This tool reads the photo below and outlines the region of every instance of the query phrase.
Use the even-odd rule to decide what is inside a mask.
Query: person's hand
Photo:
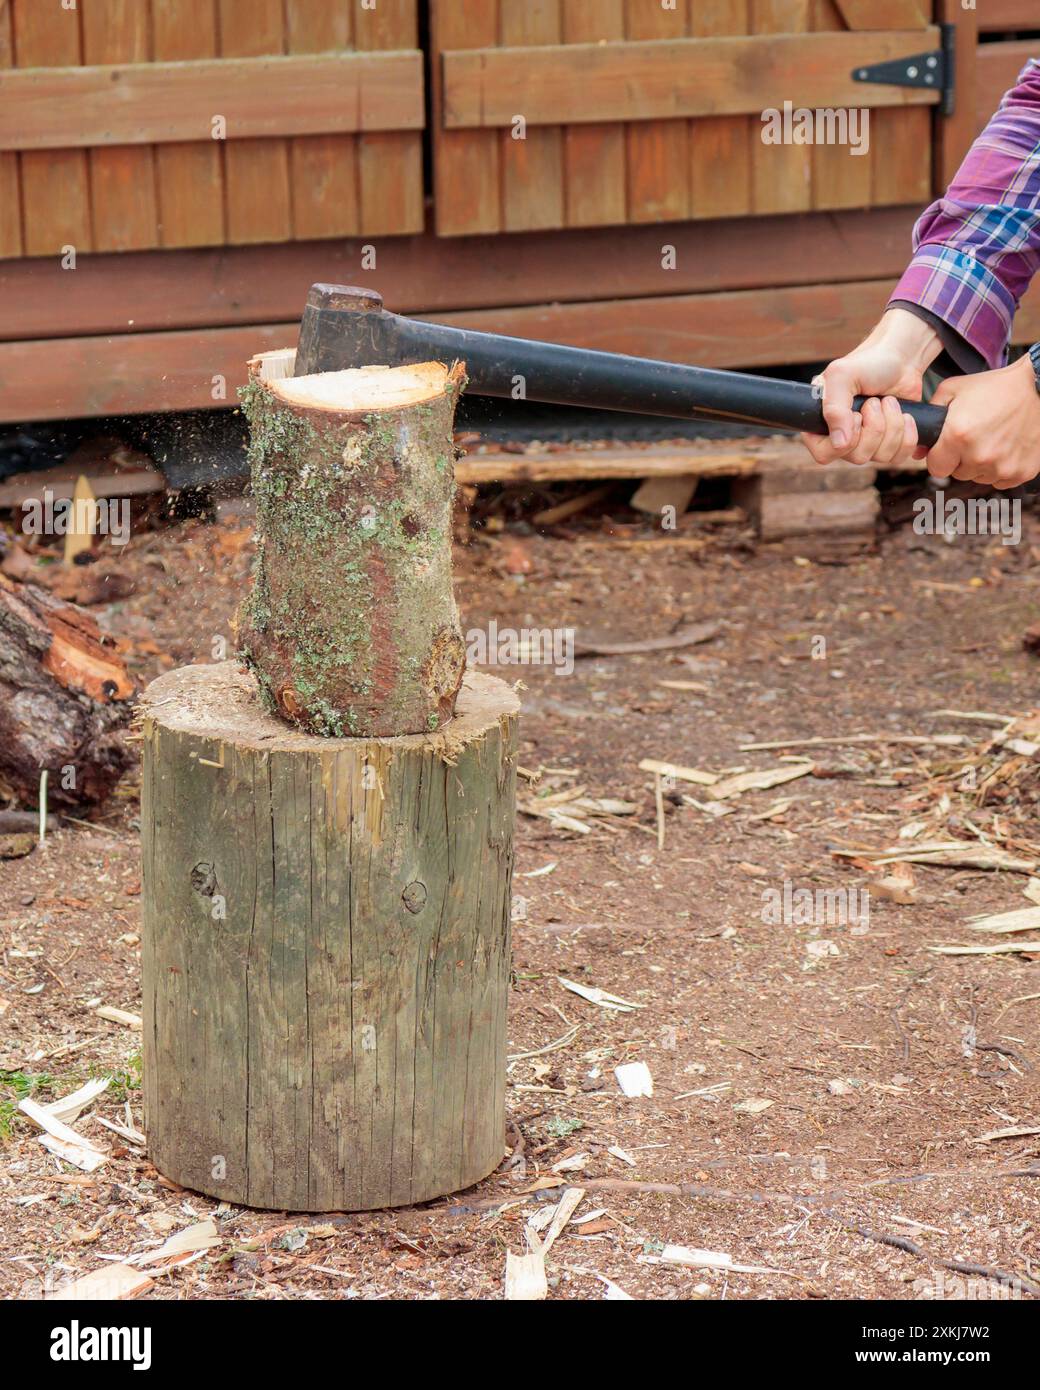
[[[850,353],[832,362],[814,384],[822,387],[822,410],[830,431],[829,436],[802,434],[801,439],[817,463],[826,464],[840,458],[860,464],[892,464],[910,459],[918,443],[916,423],[901,411],[896,398],[921,400],[924,372],[941,350],[939,337],[925,321],[903,309],[891,308],[864,342]],[[860,413],[852,410],[855,395],[869,396]]]
[[[949,414],[939,440],[928,453],[917,450],[915,457],[927,457],[929,472],[936,477],[972,481],[1002,489],[1016,488],[1040,474],[1040,398],[1031,359],[1026,355],[1011,367],[945,380],[933,398],[933,404],[948,406]]]

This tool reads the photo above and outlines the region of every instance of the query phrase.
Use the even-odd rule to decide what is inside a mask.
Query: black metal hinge
[[[864,83],[900,86],[939,91],[941,98],[940,109],[944,115],[952,115],[954,110],[955,88],[955,56],[954,51],[956,27],[950,24],[941,24],[941,48],[895,60],[889,60],[854,69],[851,74],[853,80]]]

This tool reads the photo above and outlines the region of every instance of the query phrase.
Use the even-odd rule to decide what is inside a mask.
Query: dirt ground
[[[1002,829],[992,810],[942,802],[936,766],[961,754],[932,746],[881,742],[813,749],[818,774],[738,797],[717,817],[697,784],[667,785],[661,849],[649,757],[712,771],[773,767],[800,750],[740,751],[749,742],[825,735],[962,733],[978,744],[994,731],[935,711],[1019,713],[1037,706],[1037,658],[1022,649],[1022,632],[1040,617],[1040,528],[1028,517],[1024,543],[934,539],[894,530],[875,555],[837,566],[750,544],[739,527],[686,526],[678,537],[655,535],[622,509],[620,523],[595,515],[549,537],[513,523],[458,550],[463,627],[574,627],[579,643],[666,635],[689,623],[717,620],[718,634],[698,647],[577,660],[571,675],[533,666],[501,673],[523,681],[522,764],[542,779],[522,792],[525,801],[568,789],[636,802],[636,814],[590,820],[587,835],[526,814],[518,817],[507,1153],[502,1170],[474,1189],[414,1210],[312,1217],[223,1206],[162,1179],[140,1149],[100,1127],[96,1116],[141,1127],[139,1034],[95,1015],[99,1004],[139,1011],[140,866],[134,778],[92,825],[68,825],[26,858],[0,863],[0,1205],[0,1296],[31,1298],[213,1215],[220,1244],[159,1276],[145,1298],[500,1298],[507,1250],[523,1252],[525,1222],[573,1186],[586,1194],[548,1256],[549,1298],[892,1299],[1031,1296],[1040,1278],[1040,947],[1015,954],[940,956],[931,945],[971,942],[970,916],[1028,906],[1025,874],[915,866],[909,904],[871,893],[869,923],[768,921],[768,890],[867,887],[869,857],[923,818],[943,839]],[[134,596],[93,613],[121,639],[136,677],[217,656],[249,569],[249,526],[233,515],[217,524],[191,520],[135,537],[120,564],[138,579]],[[76,1127],[115,1153],[95,1174],[79,1173],[47,1154],[15,1104],[25,1093],[47,1102],[107,1073],[116,1079]],[[725,1253],[739,1269],[684,1267],[661,1257],[671,1245]],[[647,1064],[653,1096],[626,1098],[613,1073],[624,1062]],[[628,1013],[597,1006],[561,986],[561,977],[638,1005]],[[1040,839],[1029,812],[1014,828],[1022,844]],[[981,1141],[980,1136],[1015,1126],[1035,1133]]]

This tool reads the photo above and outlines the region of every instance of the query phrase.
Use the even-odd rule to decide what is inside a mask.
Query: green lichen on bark
[[[450,527],[454,485],[449,459],[454,401],[462,385],[452,381],[445,396],[429,404],[354,416],[290,407],[256,380],[240,393],[250,428],[250,461],[258,530],[254,583],[239,615],[240,655],[262,678],[261,686],[279,712],[319,734],[339,736],[436,728],[451,711],[455,686],[444,696],[460,637],[451,585]]]

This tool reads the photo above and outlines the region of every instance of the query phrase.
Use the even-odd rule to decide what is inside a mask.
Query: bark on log
[[[144,694],[143,857],[144,1105],[150,1155],[161,1171],[181,1184],[239,1204],[293,1210],[361,1210],[423,1201],[474,1183],[492,1172],[503,1156],[510,903],[518,698],[502,681],[468,673],[453,721],[440,732],[389,739],[315,737],[288,726],[262,708],[252,676],[231,663],[186,668],[160,676]]]
[[[135,689],[124,665],[89,614],[34,585],[16,583],[0,573],[0,788],[33,805],[37,802],[41,772],[48,769],[48,800],[52,805],[74,806],[103,801],[135,758],[121,735],[131,716],[129,700]]]
[[[310,732],[330,736],[386,736],[436,730],[451,716],[466,662],[451,581],[451,525],[454,488],[452,428],[455,403],[464,383],[463,367],[428,363],[413,367],[364,369],[297,377],[286,376],[286,352],[254,357],[242,402],[250,423],[252,483],[256,500],[258,551],[252,590],[239,614],[238,637],[242,657],[256,673],[271,709]]]

